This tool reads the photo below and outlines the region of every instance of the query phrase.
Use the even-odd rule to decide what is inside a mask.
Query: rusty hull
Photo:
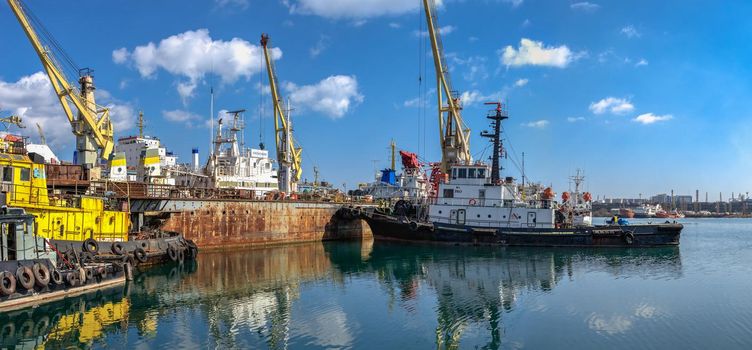
[[[190,206],[196,209],[162,212],[158,214],[165,218],[161,229],[183,233],[186,239],[192,239],[200,248],[210,248],[252,246],[343,239],[357,239],[371,236],[370,229],[366,223],[359,219],[349,220],[339,218],[334,214],[342,205],[329,203],[223,200],[198,200]]]

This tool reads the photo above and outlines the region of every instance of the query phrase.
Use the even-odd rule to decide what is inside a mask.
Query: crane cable
[[[67,65],[62,67],[72,70],[74,76],[79,74],[81,70],[69,54],[64,50],[62,46],[52,34],[44,25],[42,21],[38,18],[27,4],[20,0],[17,0],[19,5],[33,24],[33,25],[41,35],[41,37],[54,51],[60,55],[66,64]],[[56,55],[48,55],[51,59],[55,60]]]

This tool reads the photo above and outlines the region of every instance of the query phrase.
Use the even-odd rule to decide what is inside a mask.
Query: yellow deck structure
[[[122,211],[106,210],[104,198],[84,195],[49,196],[44,164],[34,163],[16,144],[2,140],[0,144],[0,186],[2,193],[2,204],[12,207],[22,208],[36,217],[36,234],[49,239],[82,241],[88,238],[109,241],[122,241],[127,240],[130,224],[129,213]]]

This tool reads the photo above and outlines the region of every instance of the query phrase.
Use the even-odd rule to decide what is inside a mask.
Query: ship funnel
[[[193,163],[193,167],[194,171],[198,171],[199,169],[199,152],[198,148],[193,148],[192,151]]]

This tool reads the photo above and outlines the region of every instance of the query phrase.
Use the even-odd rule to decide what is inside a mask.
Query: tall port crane
[[[423,0],[427,23],[428,33],[431,43],[437,82],[438,111],[440,142],[442,150],[442,159],[440,169],[442,173],[447,174],[452,164],[463,164],[472,162],[469,143],[470,130],[465,124],[461,115],[462,106],[457,91],[453,90],[445,58],[436,15],[435,0]]]
[[[8,0],[8,4],[18,20],[34,49],[39,57],[65,113],[72,127],[76,138],[77,164],[93,167],[99,164],[101,160],[108,160],[113,151],[114,143],[114,134],[108,108],[95,104],[94,87],[92,71],[86,68],[79,70],[78,87],[65,76],[57,58],[49,46],[44,46],[32,23],[39,27],[39,32],[43,34],[52,47],[60,48],[57,43],[34,16],[29,16],[30,13],[21,0]],[[73,113],[70,103],[77,109],[77,114]],[[66,61],[71,62],[68,57],[64,57]]]
[[[273,101],[274,113],[275,138],[277,157],[279,164],[278,179],[280,192],[291,193],[297,192],[297,185],[302,177],[301,160],[302,148],[297,145],[292,135],[292,130],[288,116],[283,105],[283,101],[279,92],[276,74],[273,62],[270,56],[269,49],[269,37],[266,33],[261,35],[261,44],[263,48],[271,93]]]

